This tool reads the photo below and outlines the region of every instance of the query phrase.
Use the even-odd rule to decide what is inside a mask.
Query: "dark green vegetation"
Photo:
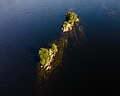
[[[40,62],[42,65],[47,64],[51,62],[51,59],[53,59],[53,57],[56,53],[58,51],[57,46],[54,42],[51,46],[51,48],[47,49],[49,48],[42,48],[40,49],[38,55],[39,53],[40,61]]]
[[[78,17],[76,16],[79,16],[75,13],[73,12],[70,12],[66,13],[65,17],[66,15],[66,22],[67,22],[73,26],[74,24],[75,23],[79,21]]]
[[[48,60],[49,56],[49,50],[46,48],[41,48],[39,51],[40,63],[42,64],[46,64]]]
[[[51,49],[55,54],[58,50],[57,45],[54,43],[53,42]]]
[[[79,20],[77,16],[78,15],[73,12],[69,12],[65,14],[66,18],[66,22],[65,20],[62,28],[63,33],[64,32],[71,31],[73,26],[75,26],[73,25],[79,21]]]

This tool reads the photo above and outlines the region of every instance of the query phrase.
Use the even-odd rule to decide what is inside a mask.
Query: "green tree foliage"
[[[63,26],[66,27],[69,23],[65,21],[64,22]]]
[[[77,14],[75,14],[74,12],[67,12],[65,15],[66,16],[66,21],[64,22],[62,30],[63,30],[63,32],[69,31],[72,30],[72,28],[76,22],[77,23],[79,20],[77,16]],[[70,24],[70,25],[69,24]],[[69,26],[68,25],[69,25]]]
[[[54,42],[51,46],[52,47],[48,49],[46,48],[42,48],[40,49],[38,54],[40,58],[40,62],[42,65],[47,64],[48,61],[49,63],[49,60],[51,57],[50,51],[52,51],[52,54],[54,54],[58,51],[57,46]]]
[[[67,12],[69,13],[65,13],[67,14],[65,15],[67,20],[72,20],[76,21],[78,18],[77,19],[77,14],[76,14],[73,12]]]
[[[44,48],[41,48],[39,51],[40,63],[42,64],[46,64],[47,60],[48,62],[49,57],[49,53],[48,49]]]
[[[55,51],[55,54],[58,50],[57,45],[54,43],[53,43],[51,48],[54,53]]]
[[[77,14],[76,14],[73,12],[69,12],[67,13],[66,13],[65,17],[66,15],[66,21],[71,24],[73,25],[75,21],[76,23],[78,21]]]

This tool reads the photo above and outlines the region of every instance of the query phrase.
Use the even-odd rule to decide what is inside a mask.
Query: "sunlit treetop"
[[[40,63],[42,64],[46,64],[49,58],[49,52],[47,48],[42,48],[39,50],[39,54],[38,52],[40,59]]]
[[[65,14],[66,18],[66,22],[65,20],[62,28],[63,32],[66,32],[72,30],[72,27],[75,26],[73,25],[79,21],[78,16],[76,13],[72,12],[68,12]]]
[[[76,13],[73,12],[69,12],[65,14],[66,18],[66,21],[69,23],[74,23],[79,21],[78,16]]]
[[[54,42],[51,46],[51,48],[42,48],[40,49],[38,54],[40,58],[40,63],[43,65],[48,63],[49,62],[50,62],[51,57],[54,57],[51,55],[55,55],[58,50],[57,46]]]
[[[53,50],[51,51],[57,52],[58,50],[57,45],[54,43],[53,42],[51,49]]]

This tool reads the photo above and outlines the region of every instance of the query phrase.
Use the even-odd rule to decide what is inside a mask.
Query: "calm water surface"
[[[87,28],[86,33],[87,41],[82,43],[76,50],[69,50],[66,54],[64,64],[59,71],[55,74],[54,79],[50,80],[48,84],[39,92],[40,96],[64,96],[62,95],[68,96],[77,93],[81,96],[100,96],[104,94],[110,96],[114,96],[120,91],[117,87],[120,80],[119,78],[120,58],[120,13],[120,0],[71,0],[67,1],[63,0],[7,0],[1,0],[0,3],[0,96],[35,96],[36,91],[34,86],[35,84],[36,75],[35,75],[37,63],[39,59],[37,55],[39,48],[46,47],[49,42],[56,39],[60,36],[61,26],[64,20],[64,14],[69,11],[75,11],[79,16],[83,25]]]

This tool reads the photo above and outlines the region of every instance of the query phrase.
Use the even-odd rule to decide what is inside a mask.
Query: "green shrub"
[[[51,46],[52,47],[48,49],[46,48],[42,48],[40,49],[38,54],[40,58],[40,63],[43,65],[47,63],[48,61],[49,63],[49,58],[51,57],[50,53],[50,49],[53,53],[54,55],[58,50],[57,46],[54,42]]]

